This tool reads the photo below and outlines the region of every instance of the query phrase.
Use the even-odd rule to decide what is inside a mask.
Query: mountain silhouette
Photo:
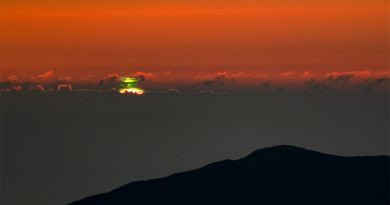
[[[107,193],[96,195],[71,203],[71,205],[120,205],[161,204],[180,205],[239,204],[243,205],[262,204],[268,205],[273,204],[284,205],[288,204],[327,205],[333,204],[374,205],[389,205],[389,156],[345,157],[330,155],[291,146],[282,145],[258,150],[244,158],[237,160],[226,160],[210,164],[202,168],[191,171],[175,174],[164,178],[133,182]]]

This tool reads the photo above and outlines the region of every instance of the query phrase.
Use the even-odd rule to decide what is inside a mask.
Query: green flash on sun
[[[119,91],[122,94],[135,94],[140,95],[144,94],[144,90],[140,88],[139,88],[137,84],[139,80],[138,78],[130,77],[121,77],[120,80],[121,81]]]

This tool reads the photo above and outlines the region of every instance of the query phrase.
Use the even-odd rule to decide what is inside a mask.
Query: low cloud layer
[[[116,91],[120,85],[120,76],[136,77],[139,81],[139,85],[147,91],[160,91],[172,93],[170,90],[197,92],[227,92],[241,90],[279,91],[292,90],[303,90],[311,92],[331,92],[357,90],[359,91],[372,92],[378,90],[388,90],[389,86],[389,72],[373,72],[368,70],[341,72],[333,72],[318,74],[307,71],[300,73],[293,71],[288,71],[274,74],[260,73],[234,72],[221,72],[198,75],[191,75],[177,74],[170,72],[166,72],[159,74],[148,72],[137,71],[126,75],[122,75],[115,73],[111,73],[99,80],[76,80],[69,76],[56,76],[53,70],[48,71],[37,75],[30,80],[20,80],[16,75],[9,76],[6,81],[1,82],[1,92],[8,92],[30,91],[39,92],[52,92],[65,89],[69,91]]]

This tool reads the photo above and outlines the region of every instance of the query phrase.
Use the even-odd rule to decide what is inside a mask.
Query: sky
[[[194,1],[158,0],[152,1],[118,0],[109,2],[88,0],[80,1],[4,0],[1,4],[1,80],[18,79],[30,79],[35,76],[52,70],[59,76],[75,80],[90,78],[95,80],[113,73],[124,75],[136,72],[145,72],[159,74],[170,73],[173,81],[184,75],[194,76],[220,72],[239,73],[258,73],[278,75],[282,73],[293,72],[302,75],[306,72],[322,74],[332,72],[349,72],[362,70],[381,73],[389,71],[389,3],[383,0],[366,0],[316,1],[296,0],[280,1],[274,0],[246,1],[230,0]]]
[[[374,155],[389,155],[389,84],[390,80],[389,49],[389,4],[386,0],[150,0],[1,0],[0,67],[0,98],[1,202],[8,205],[31,204],[47,205],[68,203],[87,196],[108,191],[133,181],[150,179],[197,168],[216,161],[241,158],[257,149],[282,144],[293,145],[331,154],[351,156]],[[145,95],[122,95],[114,90],[120,88],[120,76],[137,77],[141,88],[145,90]]]

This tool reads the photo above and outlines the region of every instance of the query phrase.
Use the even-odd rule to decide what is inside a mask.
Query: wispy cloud
[[[293,76],[297,73],[294,71],[289,71],[287,72],[283,72],[278,75],[282,77],[288,77]]]
[[[49,70],[44,73],[40,74],[39,73],[36,77],[36,79],[43,80],[45,80],[53,77],[55,73],[54,72],[53,70]]]
[[[7,80],[10,81],[17,81],[18,79],[19,78],[15,75],[11,75],[7,77]]]

